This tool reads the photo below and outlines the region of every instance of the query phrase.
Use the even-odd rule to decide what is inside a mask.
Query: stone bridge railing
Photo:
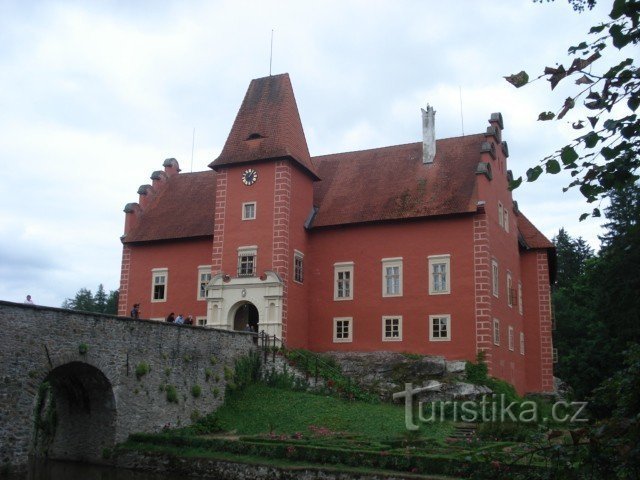
[[[246,355],[254,348],[253,334],[218,330],[12,303],[0,301],[0,466],[24,467],[31,455],[47,455],[51,458],[98,461],[105,450],[122,441],[132,432],[154,432],[166,426],[188,425],[200,416],[214,410],[222,403],[228,375],[238,357]]]

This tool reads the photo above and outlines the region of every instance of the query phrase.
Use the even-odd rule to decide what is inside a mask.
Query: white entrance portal
[[[283,282],[275,272],[267,271],[262,277],[244,277],[232,278],[219,274],[213,277],[206,288],[207,296],[207,326],[229,330],[238,329],[239,323],[244,316],[244,309],[250,315],[251,305],[257,309],[258,317],[257,322],[252,321],[251,323],[257,323],[259,331],[282,339],[282,312]],[[242,331],[246,325],[242,325]]]

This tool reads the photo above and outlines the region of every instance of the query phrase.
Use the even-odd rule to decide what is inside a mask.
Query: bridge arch
[[[55,459],[82,460],[94,460],[102,457],[103,449],[112,447],[116,442],[116,427],[117,417],[116,400],[111,382],[99,368],[81,361],[72,361],[53,368],[45,377],[38,390],[35,409],[34,449],[37,456],[45,456]]]

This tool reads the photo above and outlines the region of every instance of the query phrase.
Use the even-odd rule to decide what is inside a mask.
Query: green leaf
[[[529,75],[524,71],[519,72],[519,73],[504,77],[506,80],[517,88],[519,88],[527,84],[529,80]]]
[[[580,215],[579,220],[579,221],[583,221],[584,220],[587,218],[588,218],[589,214],[588,213],[584,213]]]
[[[572,123],[572,128],[578,130],[576,129],[580,129],[584,128],[584,122],[581,120],[580,120],[577,122]]]
[[[565,165],[572,163],[579,158],[579,157],[574,148],[570,146],[566,146],[562,148],[560,156],[562,163]]]
[[[595,127],[598,122],[599,119],[596,117],[587,117],[593,129]]]
[[[597,144],[598,142],[601,138],[598,134],[592,131],[593,132],[590,132],[586,135],[581,138],[584,142],[586,148],[594,148]]]
[[[555,119],[555,114],[553,112],[549,111],[547,112],[543,112],[539,114],[538,121],[545,121],[552,120],[554,117]]]
[[[613,6],[609,16],[614,20],[618,19],[624,13],[625,9],[625,5],[626,1],[624,0],[616,0],[613,2]]]
[[[601,213],[599,209],[598,208],[594,208],[593,213],[592,211],[592,216],[595,217],[601,217]]]
[[[527,181],[530,182],[534,182],[541,175],[543,171],[541,166],[535,166],[537,167],[530,168],[526,171]]]
[[[559,173],[561,169],[560,165],[558,161],[554,159],[551,159],[546,162],[545,166],[546,168],[546,172],[551,174],[555,174]]]
[[[627,101],[627,105],[632,111],[636,111],[640,105],[640,96],[636,95],[632,95]]]
[[[599,33],[603,31],[606,27],[607,26],[603,24],[601,25],[595,26],[590,29],[589,33]]]
[[[509,183],[509,190],[513,190],[519,187],[521,184],[523,180],[522,177],[518,177],[517,179],[513,180]]]
[[[614,149],[607,147],[603,147],[600,152],[604,159],[606,160],[610,160],[614,158],[617,154],[617,153]]]
[[[614,24],[609,30],[612,40],[613,45],[617,48],[620,49],[627,45],[631,41],[631,37],[623,32],[623,26],[619,24]]]

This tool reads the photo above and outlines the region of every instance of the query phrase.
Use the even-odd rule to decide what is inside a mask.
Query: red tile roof
[[[311,160],[290,79],[288,74],[281,74],[252,80],[237,115],[227,140],[219,157],[208,166],[215,169],[223,165],[236,164],[283,157],[289,157],[293,159],[316,179],[318,178],[316,168]]]
[[[528,219],[522,212],[519,212],[517,216],[518,228],[523,241],[528,248],[537,249],[555,248],[552,242],[545,237]]]
[[[215,172],[211,171],[177,174],[168,178],[167,183],[140,216],[138,225],[129,232],[124,239],[124,243],[151,241],[169,239],[177,239],[212,235],[214,222],[214,210],[216,189]]]
[[[312,226],[316,227],[374,221],[399,219],[472,212],[476,211],[475,187],[476,183],[476,168],[480,158],[480,148],[485,136],[481,134],[437,140],[436,156],[432,164],[422,164],[422,142],[346,153],[314,157],[322,181],[314,185],[314,204],[320,207]]]

